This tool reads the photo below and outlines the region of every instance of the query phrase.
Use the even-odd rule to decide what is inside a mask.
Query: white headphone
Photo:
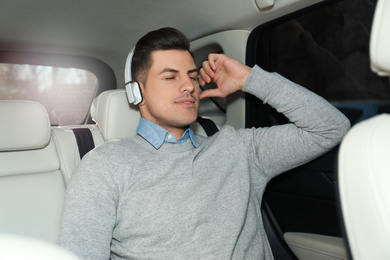
[[[130,103],[134,103],[134,105],[137,105],[142,102],[143,99],[141,91],[138,82],[133,82],[132,84],[132,78],[131,73],[132,75],[131,69],[132,61],[134,53],[135,47],[134,47],[128,55],[125,66],[124,76],[125,78],[125,86],[127,95],[129,102]]]

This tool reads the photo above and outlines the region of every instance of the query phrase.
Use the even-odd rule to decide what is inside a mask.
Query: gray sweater
[[[84,259],[198,259],[273,259],[263,226],[260,208],[264,189],[271,178],[285,171],[305,163],[321,155],[339,143],[349,127],[349,121],[336,109],[320,97],[274,73],[268,73],[256,66],[252,71],[243,90],[256,96],[287,116],[292,123],[280,126],[236,130],[229,126],[224,126],[218,133],[211,137],[196,136],[199,147],[195,148],[191,142],[180,144],[166,144],[157,150],[140,136],[109,142],[96,148],[86,156],[73,176],[68,187],[60,235],[60,244]]]

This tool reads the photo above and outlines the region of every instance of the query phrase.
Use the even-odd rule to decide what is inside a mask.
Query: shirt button
[[[172,135],[169,134],[167,137],[170,141],[172,139]]]

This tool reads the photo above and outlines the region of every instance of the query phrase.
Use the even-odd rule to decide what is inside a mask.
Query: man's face
[[[148,74],[146,82],[142,89],[143,101],[140,105],[140,110],[143,117],[151,121],[164,128],[170,132],[175,134],[181,132],[196,120],[199,106],[199,87],[197,81],[198,71],[191,55],[188,51],[172,50],[163,50],[159,51],[153,51],[152,56],[153,62]]]

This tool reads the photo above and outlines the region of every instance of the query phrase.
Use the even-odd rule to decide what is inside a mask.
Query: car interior
[[[223,53],[251,67],[257,65],[267,71],[278,73],[323,97],[348,117],[353,127],[340,145],[321,157],[278,176],[269,183],[263,198],[261,213],[274,258],[278,260],[386,259],[390,257],[388,242],[390,238],[389,215],[390,195],[387,188],[389,167],[387,157],[390,103],[390,33],[390,2],[385,0],[301,0],[183,1],[99,0],[93,1],[3,0],[0,10],[0,158],[0,259],[7,259],[26,251],[22,259],[78,259],[57,246],[62,210],[67,184],[84,155],[96,147],[110,140],[135,136],[140,114],[137,106],[129,103],[126,95],[124,73],[126,58],[138,39],[148,32],[163,27],[173,27],[182,31],[190,40],[192,53],[198,69],[210,53]],[[288,119],[252,95],[240,92],[224,98],[208,98],[201,101],[199,115],[204,119],[210,119],[219,128],[226,124],[235,128],[266,127],[288,123]],[[204,120],[200,120],[192,125],[194,133],[205,136],[210,135]],[[211,83],[201,87],[201,91],[216,86]]]

